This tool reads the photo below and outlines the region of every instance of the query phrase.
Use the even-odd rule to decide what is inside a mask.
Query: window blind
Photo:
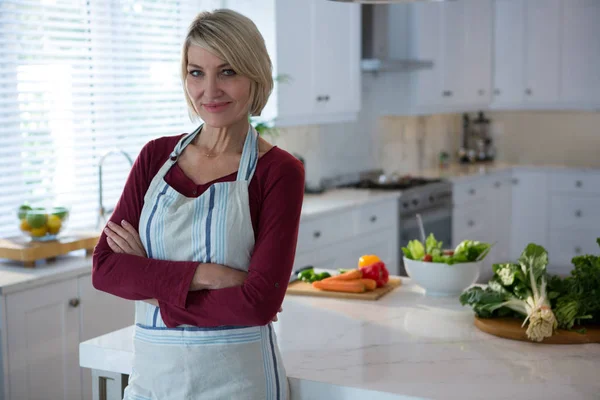
[[[71,208],[68,229],[95,229],[99,205],[98,182],[98,160],[111,149],[123,150],[134,160],[144,144],[152,138],[192,131],[194,125],[189,119],[179,76],[181,46],[189,24],[196,14],[207,6],[202,1],[148,0],[0,0],[0,237],[20,235],[17,211],[20,204],[28,202],[33,206],[63,205]],[[122,155],[110,155],[105,160],[103,170],[103,201],[106,207],[113,208],[120,195],[130,169],[128,161]]]

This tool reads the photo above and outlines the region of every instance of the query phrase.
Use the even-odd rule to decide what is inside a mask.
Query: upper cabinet
[[[490,100],[492,52],[492,4],[491,0],[463,0],[444,4],[428,3],[414,4],[412,11],[412,27],[411,56],[417,59],[431,60],[434,64],[432,69],[418,71],[413,74],[412,89],[414,96],[414,112],[425,112],[443,107],[447,111],[486,106]]]
[[[361,103],[360,38],[360,27],[361,9],[359,4],[349,4],[319,0],[275,0],[256,2],[249,0],[224,0],[223,6],[239,11],[254,21],[263,35],[274,66],[274,76],[282,79],[276,83],[275,89],[262,116],[266,120],[275,119],[277,126],[317,124],[353,121],[357,118]]]

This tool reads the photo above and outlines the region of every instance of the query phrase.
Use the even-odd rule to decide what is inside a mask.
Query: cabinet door
[[[524,97],[524,69],[525,65],[524,58],[525,53],[524,32],[524,25],[525,4],[524,0],[494,0],[494,14],[495,18],[494,25],[494,89],[493,102],[498,105],[508,105],[521,104]]]
[[[288,77],[286,82],[276,84],[277,92],[278,120],[295,117],[311,115],[314,109],[315,98],[313,94],[312,73],[313,55],[310,31],[312,14],[310,2],[291,0],[278,0],[271,2],[275,10],[276,42],[276,55],[272,55],[277,75]]]
[[[490,263],[499,263],[511,261],[510,249],[511,227],[512,201],[512,184],[510,175],[501,175],[490,179],[489,202],[489,206],[488,211],[491,215],[491,230],[493,231],[492,240],[496,243],[489,256]]]
[[[385,263],[390,275],[399,275],[399,249],[398,232],[396,228],[390,228],[368,234],[363,237],[357,237],[350,241],[338,244],[335,250],[339,255],[340,264],[346,267],[342,268],[357,268],[358,259],[363,255],[368,254],[375,254]]]
[[[57,400],[73,400],[82,398],[81,382],[78,357],[80,316],[78,304],[77,278],[66,281],[54,283],[12,294],[6,295],[8,358],[9,399],[30,400],[50,399]]]
[[[134,302],[117,297],[97,290],[92,286],[91,275],[86,275],[78,278],[78,287],[80,301],[81,334],[80,343],[93,338],[134,324]],[[86,368],[80,368],[83,377],[82,381],[83,385],[83,400],[92,400],[92,389],[91,370]]]
[[[466,60],[467,50],[465,46],[466,32],[466,11],[468,7],[467,3],[463,1],[461,2],[449,2],[443,4],[442,30],[443,74],[443,86],[442,95],[444,99],[444,104],[451,105],[461,104],[464,99],[464,71],[467,66],[465,62]],[[428,21],[427,28],[431,27],[431,22]]]
[[[533,103],[550,103],[557,102],[559,97],[560,37],[560,0],[527,0],[526,5],[525,40],[526,44],[525,61],[525,73],[526,77],[525,88],[525,101]]]
[[[360,5],[320,0],[312,0],[312,20],[308,34],[313,51],[312,64],[299,60],[297,54],[294,61],[303,65],[306,72],[306,65],[312,65],[314,114],[325,114],[359,112],[360,106]]]
[[[433,68],[422,70],[415,73],[415,78],[413,82],[413,88],[416,107],[424,107],[441,105],[444,99],[452,94],[448,93],[444,97],[443,78],[444,78],[443,71],[444,71],[442,47],[443,35],[442,27],[443,17],[443,8],[440,4],[430,3],[420,3],[413,5],[411,14],[411,20],[413,28],[413,38],[410,50],[410,54],[412,58],[422,60],[429,60],[433,62]]]
[[[600,36],[600,2],[596,0],[571,0],[563,1],[562,38],[561,66],[562,100],[567,102],[589,104],[600,104],[600,46],[597,41]]]
[[[511,254],[511,260],[517,260],[522,252],[529,243],[535,243],[545,247],[548,245],[548,176],[545,172],[517,171],[513,175],[512,198]]]

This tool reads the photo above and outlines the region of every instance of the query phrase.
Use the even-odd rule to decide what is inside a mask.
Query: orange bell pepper
[[[381,261],[379,257],[375,255],[364,255],[359,258],[358,265],[358,267],[361,268],[367,267],[380,261]]]

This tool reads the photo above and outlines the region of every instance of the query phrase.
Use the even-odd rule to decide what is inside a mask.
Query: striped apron
[[[169,329],[163,321],[158,307],[136,300],[135,309],[134,349],[133,366],[124,400],[257,399],[285,399],[289,397],[286,376],[272,325],[247,327],[224,326],[213,328],[184,325]],[[171,155],[153,179],[145,196],[139,227],[140,236],[149,258],[180,261],[212,262],[247,271],[254,245],[254,235],[249,206],[248,185],[255,171],[258,158],[258,135],[251,126],[246,136],[236,181],[214,183],[198,198],[187,198],[166,184],[164,177],[183,150],[200,132],[201,127],[180,140]]]

